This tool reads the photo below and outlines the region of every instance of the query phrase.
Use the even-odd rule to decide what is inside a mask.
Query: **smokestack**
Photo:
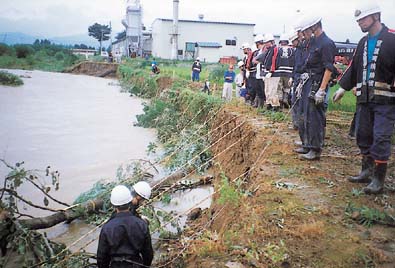
[[[177,59],[178,51],[178,27],[179,9],[179,0],[173,0],[173,25],[172,48],[172,52],[171,59],[175,60]]]

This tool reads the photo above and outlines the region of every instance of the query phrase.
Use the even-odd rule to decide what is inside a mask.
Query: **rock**
[[[242,264],[238,262],[229,262],[231,261],[228,262],[224,265],[228,268],[244,268],[246,267]]]
[[[188,221],[192,221],[195,220],[201,216],[202,210],[201,208],[196,208],[194,209],[188,214],[187,219]]]
[[[359,219],[361,215],[359,211],[354,211],[351,216],[352,219],[354,220],[358,220]]]

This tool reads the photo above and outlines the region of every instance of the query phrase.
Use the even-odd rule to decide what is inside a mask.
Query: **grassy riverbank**
[[[38,70],[60,72],[82,60],[82,58],[72,54],[70,50],[61,46],[52,44],[20,45],[16,45],[10,46],[0,43],[0,68],[15,69]]]

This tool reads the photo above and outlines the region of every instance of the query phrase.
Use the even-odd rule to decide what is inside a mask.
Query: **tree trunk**
[[[82,217],[88,214],[97,213],[103,208],[104,201],[100,199],[90,200],[83,204],[70,207],[45,217],[18,220],[19,223],[28,229],[33,230],[44,229],[49,228],[62,222],[66,222],[69,223],[77,218]],[[160,194],[165,191],[174,191],[195,188],[201,185],[211,184],[213,177],[210,175],[205,176],[197,180],[184,182],[177,182],[187,175],[190,171],[181,171],[173,174],[164,179],[162,182],[154,186],[152,192],[152,198]]]
[[[92,201],[92,200],[80,205],[71,207],[64,210],[56,213],[52,215],[44,217],[29,219],[25,219],[19,220],[19,223],[25,227],[31,230],[45,229],[53,226],[62,222],[66,222],[70,223],[71,221],[87,214],[96,213],[103,207],[104,202],[100,199],[97,199]]]

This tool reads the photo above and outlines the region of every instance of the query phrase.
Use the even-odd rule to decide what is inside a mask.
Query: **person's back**
[[[151,194],[151,187],[145,182],[138,182],[133,188],[136,195],[133,197],[129,189],[123,185],[118,185],[112,190],[110,200],[115,209],[114,213],[109,221],[105,223],[100,233],[97,254],[97,264],[99,268],[117,268],[130,267],[137,268],[150,266],[153,258],[153,252],[150,233],[147,222],[136,216],[131,210],[132,206],[135,210],[142,199],[149,199]]]
[[[116,213],[103,227],[100,236],[100,241],[98,250],[98,267],[109,267],[108,264],[111,263],[111,267],[143,267],[140,264],[149,266],[152,262],[153,254],[149,229],[147,223],[143,220],[135,216],[129,211]],[[105,255],[110,257],[102,259],[99,256],[103,256]],[[131,264],[135,264],[135,266],[131,266]]]

